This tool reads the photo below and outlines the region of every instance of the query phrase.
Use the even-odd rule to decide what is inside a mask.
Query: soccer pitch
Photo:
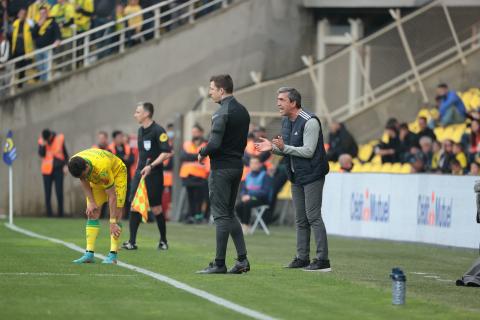
[[[473,288],[458,288],[454,283],[479,255],[476,250],[458,249],[408,243],[353,239],[329,236],[329,244],[333,273],[314,273],[284,269],[283,265],[291,260],[295,252],[295,232],[293,228],[273,227],[271,237],[260,232],[246,238],[252,271],[245,275],[196,275],[194,271],[204,268],[214,255],[214,228],[210,226],[188,226],[172,223],[168,224],[169,252],[156,251],[158,233],[154,224],[142,224],[139,231],[138,251],[120,251],[119,260],[166,276],[234,303],[277,319],[480,319],[480,290]],[[0,319],[229,319],[249,319],[246,316],[137,272],[117,266],[100,264],[74,265],[71,261],[81,254],[59,244],[29,237],[6,228],[0,219]],[[16,225],[42,235],[58,239],[84,247],[84,219],[51,219],[17,218]],[[388,277],[391,269],[397,265],[407,273],[407,304],[400,307],[391,305],[391,281]],[[108,221],[102,221],[102,229],[97,242],[97,253],[107,254],[109,248]],[[227,267],[233,266],[234,248],[230,241]],[[128,230],[121,237],[126,240]]]

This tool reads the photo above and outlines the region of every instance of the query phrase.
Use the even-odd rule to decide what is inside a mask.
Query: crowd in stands
[[[395,118],[389,119],[386,124],[383,136],[380,141],[375,140],[358,148],[354,138],[343,125],[335,122],[331,124],[328,154],[328,158],[334,171],[349,172],[366,172],[431,173],[461,175],[467,174],[478,175],[480,163],[480,92],[477,88],[461,94],[449,89],[447,84],[439,84],[435,98],[436,104],[432,109],[425,108],[420,111],[416,120],[411,123],[401,123]],[[464,100],[468,100],[468,109],[465,105]]]
[[[20,70],[17,79],[24,79],[30,69],[35,76],[28,77],[28,83],[48,80],[47,63],[51,52],[47,51],[36,55],[28,56],[34,51],[54,44],[56,48],[54,52],[57,56],[54,63],[62,66],[61,70],[69,71],[68,60],[72,60],[72,43],[63,42],[76,34],[80,34],[109,23],[117,21],[115,25],[92,34],[89,36],[91,44],[90,52],[97,52],[88,59],[101,59],[119,50],[115,44],[120,38],[119,33],[114,32],[124,29],[126,37],[126,45],[130,47],[154,37],[154,13],[150,11],[143,14],[138,14],[142,10],[162,2],[162,0],[0,0],[0,70],[0,87],[5,86],[11,80],[7,77],[2,77],[1,73],[6,71],[4,64],[9,60],[28,55],[15,64],[15,68]],[[188,22],[184,15],[190,7],[184,5],[188,0],[175,0],[162,7],[160,12],[164,14],[161,20],[171,22],[164,28],[165,32]],[[218,3],[195,13],[195,19],[221,7],[222,6]],[[78,67],[82,65],[83,50],[79,49],[76,53]],[[201,0],[195,3],[196,7],[208,4],[214,0]],[[84,39],[79,39],[75,45],[80,48],[84,43]],[[18,83],[18,88],[22,87],[22,83]],[[178,10],[172,10],[179,5]]]

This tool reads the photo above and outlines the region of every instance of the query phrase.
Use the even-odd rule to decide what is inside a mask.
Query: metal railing
[[[211,0],[207,3],[203,0],[190,0],[178,5],[175,0],[165,0],[155,5],[117,20],[109,22],[96,28],[77,34],[74,27],[74,36],[62,40],[60,46],[50,45],[23,56],[12,59],[3,65],[3,72],[0,70],[0,96],[17,94],[19,88],[38,78],[49,81],[58,76],[63,72],[70,72],[79,68],[90,66],[106,56],[118,53],[123,53],[127,47],[133,46],[145,38],[152,39],[158,39],[165,33],[183,24],[193,24],[196,19],[220,8],[226,8],[234,0]],[[144,17],[140,33],[135,31],[139,25],[128,25],[129,20],[139,16]],[[119,30],[115,30],[117,26],[121,26]]]
[[[257,77],[252,77],[253,84],[236,91],[237,98],[255,112],[274,112],[275,94],[277,87],[286,85],[299,87],[300,91],[306,95],[306,103],[328,122],[333,118],[344,121],[408,88],[413,92],[418,91],[424,103],[428,103],[430,99],[426,90],[425,79],[452,64],[460,62],[468,66],[468,56],[480,48],[480,25],[478,16],[479,6],[470,10],[451,10],[440,0],[436,0],[403,17],[398,10],[389,10],[394,22],[380,30],[360,40],[356,40],[349,33],[344,36],[349,39],[351,44],[318,62],[311,56],[301,56],[302,60],[306,67],[296,72],[273,80],[263,81]],[[353,99],[349,99],[349,87],[352,83],[349,78],[348,68],[358,68],[361,90]],[[252,70],[251,75],[257,74]]]

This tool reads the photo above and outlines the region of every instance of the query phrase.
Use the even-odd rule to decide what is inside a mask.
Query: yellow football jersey
[[[101,186],[105,189],[111,188],[114,184],[115,178],[118,174],[126,172],[126,168],[121,159],[108,151],[100,149],[91,148],[80,152],[74,155],[82,158],[87,161],[91,168],[87,176],[87,179],[90,183]]]

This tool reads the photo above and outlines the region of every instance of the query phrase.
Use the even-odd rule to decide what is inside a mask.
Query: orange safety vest
[[[108,144],[107,150],[109,151],[115,155],[117,154],[116,149],[115,143],[112,142],[109,146]],[[125,151],[125,154],[126,156],[130,156],[131,152],[131,149],[129,145],[127,144],[123,144],[123,147]],[[96,148],[98,148],[97,146]]]
[[[204,160],[204,164],[200,164],[199,162],[195,161],[186,161],[182,163],[179,176],[182,178],[186,178],[190,176],[198,177],[203,179],[207,179],[210,169],[209,159],[208,158]],[[204,142],[198,147],[191,141],[185,141],[183,147],[186,153],[198,154],[201,148],[207,144]]]
[[[251,156],[258,156],[262,153],[255,149],[254,142],[254,141],[250,139],[250,140],[247,141],[247,145],[245,149],[245,152]],[[271,155],[267,160],[263,162],[263,163],[267,170],[272,168],[273,166],[271,160],[273,156]],[[244,181],[244,179],[246,176],[245,172],[244,175],[244,177],[242,181]]]
[[[171,170],[164,170],[163,174],[164,178],[164,187],[172,187],[173,185],[173,174]],[[166,167],[168,165],[172,158],[169,158],[163,162],[163,165]]]
[[[65,157],[63,150],[64,140],[64,134],[57,134],[54,138],[51,144],[45,144],[46,152],[45,157],[42,158],[41,171],[42,175],[48,175],[52,174],[53,170],[54,158],[64,161]],[[39,145],[43,144],[43,138],[39,136],[38,143]]]

